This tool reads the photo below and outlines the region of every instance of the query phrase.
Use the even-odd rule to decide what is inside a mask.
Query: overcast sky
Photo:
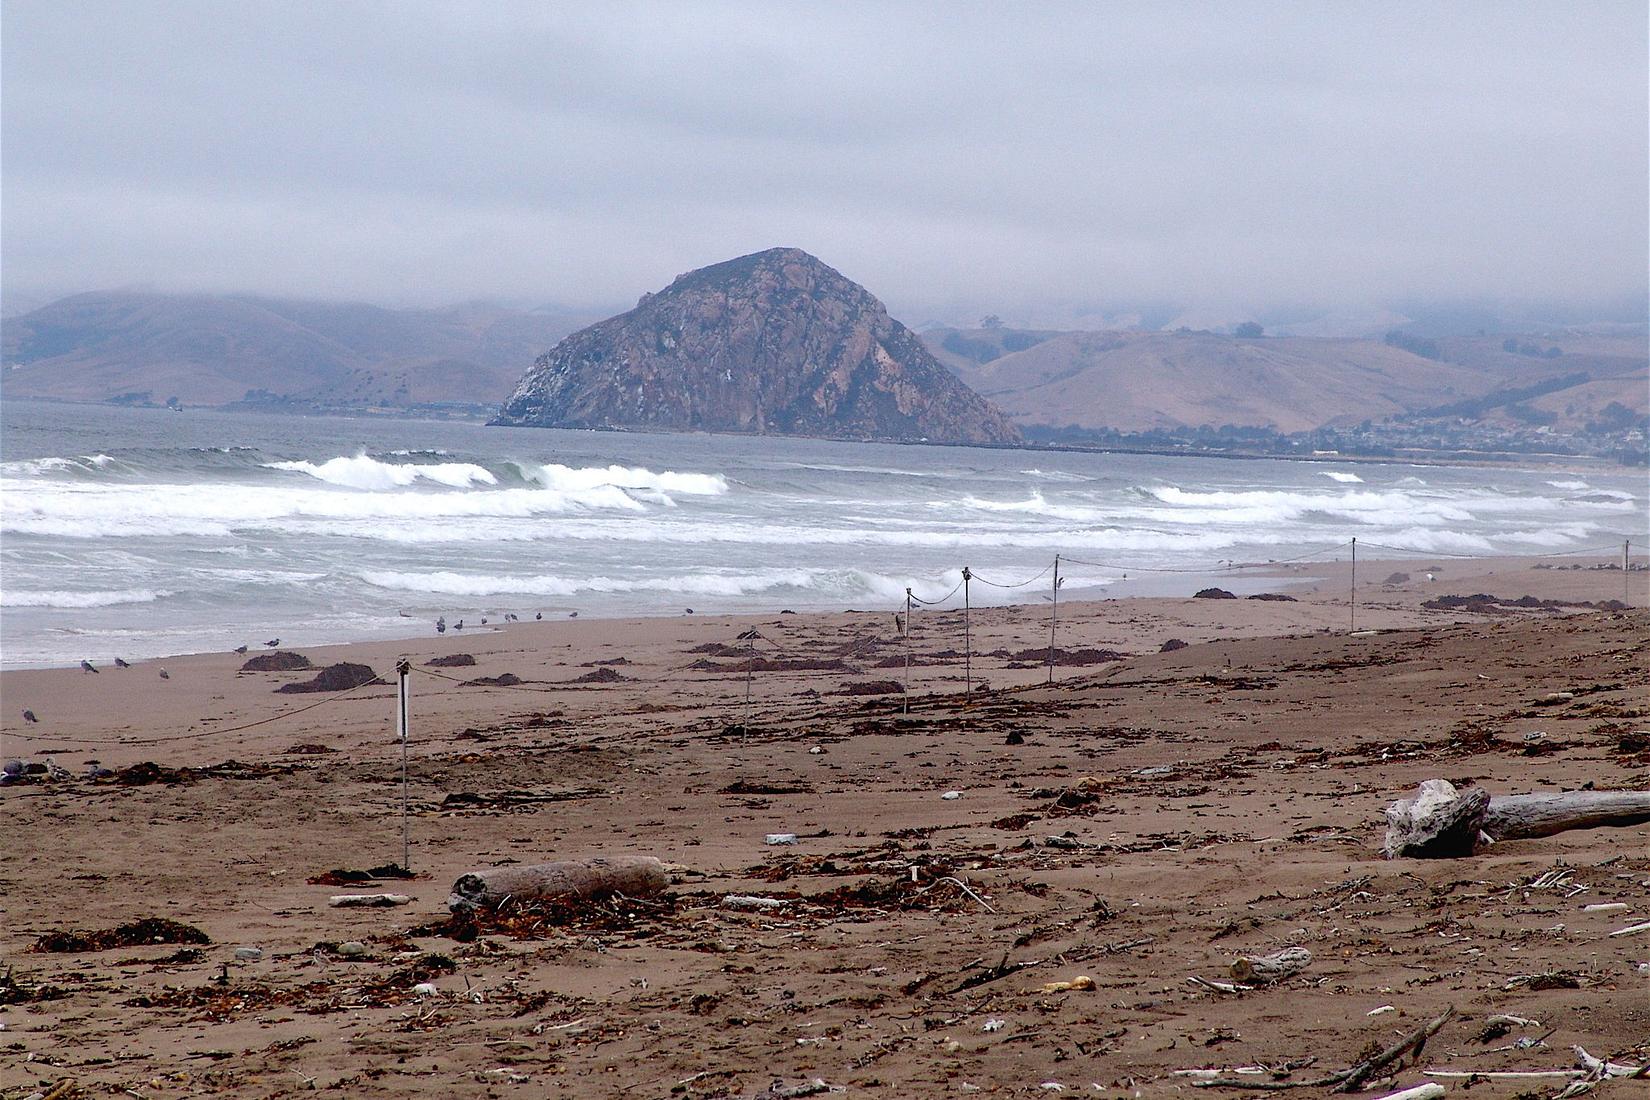
[[[1644,298],[1647,280],[1647,19],[1645,2],[1108,3],[874,4],[359,3],[6,0],[0,14],[3,65],[3,281],[19,299],[124,285],[432,304],[482,297],[595,306],[629,302],[685,270],[777,244],[802,246],[867,286],[912,322],[975,308],[1016,316],[1162,300],[1213,312],[1306,303],[1353,309],[1406,298],[1536,300],[1602,307]]]

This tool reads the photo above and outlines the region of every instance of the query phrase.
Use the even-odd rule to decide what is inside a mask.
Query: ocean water
[[[9,401],[0,404],[0,663],[15,668],[226,649],[279,637],[286,646],[433,633],[433,620],[550,616],[900,607],[907,585],[925,600],[945,597],[970,565],[975,604],[1044,598],[1048,577],[1021,588],[995,588],[1039,574],[1057,553],[1095,564],[1063,564],[1065,598],[1096,597],[1151,577],[1158,591],[1193,591],[1230,562],[1343,557],[1353,535],[1373,558],[1379,544],[1436,556],[1566,551],[1618,542],[1648,526],[1642,474],[1009,451],[696,435],[652,435],[488,428],[473,424],[132,409]]]

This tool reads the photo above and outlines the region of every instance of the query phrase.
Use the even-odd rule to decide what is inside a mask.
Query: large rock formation
[[[1019,436],[1003,415],[939,364],[915,335],[891,317],[875,296],[804,251],[780,247],[683,274],[661,293],[645,295],[633,310],[572,334],[535,362],[493,423],[555,427],[791,434],[825,437],[954,443],[1009,443]]]

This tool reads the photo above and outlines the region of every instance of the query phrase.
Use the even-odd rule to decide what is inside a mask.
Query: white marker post
[[[403,658],[397,662],[398,690],[398,729],[401,746],[402,826],[403,854],[402,869],[410,871],[409,787],[408,780],[408,745],[409,733],[408,710],[410,660]]]

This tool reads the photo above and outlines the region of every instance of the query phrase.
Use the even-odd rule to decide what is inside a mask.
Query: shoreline
[[[161,405],[132,406],[101,402],[34,397],[13,398],[13,402],[34,402],[54,406],[130,409],[134,411],[199,412],[292,419],[331,419],[350,421],[426,423],[443,425],[468,424],[483,428],[512,428],[646,437],[773,438],[854,445],[870,444],[921,447],[949,447],[998,451],[1146,455],[1157,457],[1316,463],[1337,463],[1473,469],[1495,469],[1613,473],[1644,469],[1643,465],[1613,461],[1606,455],[1565,454],[1560,452],[1480,452],[1447,450],[1385,455],[1361,454],[1303,454],[1148,447],[1110,446],[1052,442],[978,443],[697,431],[640,431],[627,428],[585,428],[496,423],[492,420],[468,416],[409,415],[393,411],[353,410],[280,411],[255,407],[216,406],[172,407]]]
[[[1264,591],[1268,581],[1277,581],[1287,588],[1321,584],[1345,576],[1350,581],[1350,562],[1339,561],[1239,562],[1222,569],[1165,571],[1138,567],[1105,584],[1070,590],[1077,593],[1094,586],[1109,595],[1063,598],[1061,604],[1101,603],[1121,600],[1186,598],[1202,588],[1232,586],[1240,598]],[[1539,572],[1606,574],[1622,577],[1620,566],[1603,555],[1575,556],[1562,552],[1551,555],[1518,555],[1469,557],[1441,554],[1435,558],[1359,558],[1360,591],[1378,592],[1381,587],[1374,574],[1429,570],[1448,579],[1449,574],[1479,575],[1480,571],[1462,566],[1497,566],[1503,570],[1523,568]],[[497,623],[436,636],[431,619],[424,631],[322,641],[297,647],[334,649],[361,646],[411,645],[444,637],[450,640],[534,624],[529,622]],[[704,613],[702,618],[753,619],[782,614],[822,615],[902,612],[902,602],[883,607],[806,608],[799,613],[782,608],[744,609]],[[610,615],[578,611],[572,616],[582,622],[659,622],[683,618],[679,612],[659,611],[655,613]],[[1634,606],[1650,605],[1650,575],[1636,585],[1632,583],[1642,569],[1650,574],[1650,554],[1630,557],[1629,588]],[[230,654],[230,650],[200,649],[132,660],[134,665]],[[1040,592],[1015,601],[974,603],[976,609],[1041,606],[1048,598]],[[77,669],[77,663],[0,665],[0,673]],[[1579,593],[1595,587],[1603,594],[1610,586],[1602,580],[1595,585],[1568,585],[1567,591]],[[983,584],[977,591],[988,598],[999,589]],[[1601,594],[1586,598],[1598,601],[1622,598]],[[546,617],[539,625],[566,620],[566,614],[556,618]],[[1568,565],[1589,562],[1588,568],[1571,570]],[[945,610],[961,610],[959,601]],[[406,615],[409,622],[425,622]]]

